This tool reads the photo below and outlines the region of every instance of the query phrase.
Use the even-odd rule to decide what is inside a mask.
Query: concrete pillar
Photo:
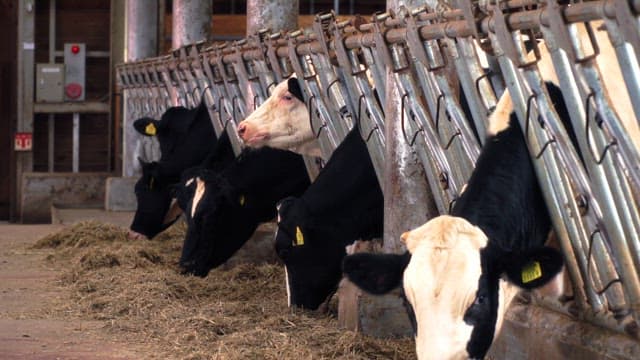
[[[158,34],[158,6],[156,1],[134,0],[127,0],[125,12],[126,40],[126,50],[125,57],[126,61],[133,61],[157,55],[158,43],[157,32]]]
[[[432,217],[438,215],[432,196],[429,190],[424,169],[416,155],[404,140],[401,127],[401,95],[395,84],[392,73],[388,71],[386,86],[385,122],[386,132],[386,158],[385,177],[383,187],[385,198],[385,217],[383,239],[383,252],[399,253],[404,251],[404,247],[400,240],[401,234],[422,224]],[[402,4],[410,9],[429,3],[424,0],[407,1],[387,0],[387,8],[396,11]]]
[[[156,1],[138,0],[127,0],[125,6],[125,53],[124,58],[126,62],[134,61],[150,57],[157,56],[158,42],[158,5]],[[127,93],[125,92],[123,100],[123,119],[122,124],[123,130],[122,165],[123,177],[137,176],[134,163],[138,159],[134,159],[134,150],[138,139],[138,135],[133,128],[132,124],[136,119],[131,118],[131,111],[127,99]]]
[[[212,0],[173,0],[172,11],[172,49],[176,49],[188,44],[210,39],[211,31],[212,7]]]
[[[145,0],[117,0],[112,2],[111,34],[112,58],[112,64],[123,61],[130,62],[158,55],[158,2]],[[121,116],[122,138],[121,148],[122,156],[121,164],[122,172],[122,177],[114,177],[107,180],[105,187],[105,210],[116,211],[131,211],[136,209],[136,199],[134,193],[134,185],[137,178],[140,174],[136,171],[134,151],[140,135],[136,133],[132,125],[137,115],[133,114],[128,102],[128,92],[124,90],[122,100],[122,112]],[[116,163],[117,170],[120,164]]]
[[[277,32],[281,30],[292,30],[297,28],[299,11],[299,0],[247,0],[247,35],[252,35],[265,28],[269,29],[273,32]]]
[[[246,36],[257,34],[259,30],[268,29],[273,33],[292,30],[298,28],[299,4],[299,0],[247,0],[246,29],[247,29]],[[254,99],[254,95],[250,87],[247,91],[248,96],[245,100],[247,109],[255,109]]]
[[[247,0],[246,24],[247,29],[246,34],[248,36],[257,34],[259,30],[268,29],[272,32],[277,32],[282,30],[287,31],[297,28],[299,9],[299,5],[298,0]],[[241,263],[248,263],[275,262],[278,258],[275,252],[275,240],[273,234],[276,227],[276,223],[267,223],[261,225],[251,238],[247,242],[226,264],[226,266],[232,266]],[[246,90],[247,95],[245,99],[246,107],[250,113],[254,108],[254,101],[255,95],[250,86]]]

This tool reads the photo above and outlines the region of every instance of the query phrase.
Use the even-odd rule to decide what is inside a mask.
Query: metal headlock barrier
[[[428,182],[441,214],[448,212],[474,167],[488,126],[488,119],[504,86],[511,94],[513,105],[527,141],[574,289],[571,307],[547,300],[545,305],[577,317],[637,337],[640,312],[640,154],[620,117],[637,123],[640,118],[640,0],[598,0],[559,5],[556,0],[460,1],[434,12],[426,7],[407,9],[338,21],[332,13],[318,14],[312,28],[274,34],[264,31],[237,42],[218,44],[193,44],[177,50],[172,54],[117,66],[118,81],[127,103],[127,120],[143,116],[159,117],[168,106],[194,106],[205,101],[218,137],[226,129],[236,154],[243,148],[235,127],[251,111],[246,104],[262,104],[277,83],[293,75],[298,78],[309,109],[311,126],[327,159],[351,128],[358,124],[362,138],[366,141],[378,178],[383,184],[385,144],[385,84],[388,78],[400,89],[403,137],[424,165]],[[595,64],[602,44],[597,41],[609,41],[614,50],[635,113],[617,114],[603,84],[603,70]],[[569,110],[579,149],[575,149],[553,106],[539,70],[539,46],[546,46]],[[596,39],[591,22],[603,20],[608,39]],[[466,118],[460,98],[463,94],[472,118]],[[493,68],[483,68],[479,55],[487,56]],[[534,46],[533,54],[526,51],[525,40]],[[578,29],[585,29],[589,38],[580,37]],[[535,39],[544,39],[544,45],[537,44]]]

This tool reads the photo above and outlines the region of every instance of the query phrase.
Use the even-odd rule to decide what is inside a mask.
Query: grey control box
[[[64,102],[64,80],[65,70],[63,64],[40,63],[36,65],[36,102]]]

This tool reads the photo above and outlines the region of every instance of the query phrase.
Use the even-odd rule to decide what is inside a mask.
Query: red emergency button
[[[68,98],[73,99],[78,99],[82,94],[82,90],[83,90],[81,85],[77,83],[70,83],[65,86],[65,92]]]
[[[73,54],[78,54],[80,51],[80,46],[76,45],[72,45],[70,49]]]

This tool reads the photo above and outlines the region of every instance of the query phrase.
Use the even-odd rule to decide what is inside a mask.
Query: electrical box
[[[64,97],[65,101],[84,101],[85,99],[86,49],[86,45],[83,43],[64,43],[64,60],[65,68]]]
[[[41,63],[36,65],[36,102],[60,102],[64,101],[64,77],[65,73],[63,64],[57,64]]]

